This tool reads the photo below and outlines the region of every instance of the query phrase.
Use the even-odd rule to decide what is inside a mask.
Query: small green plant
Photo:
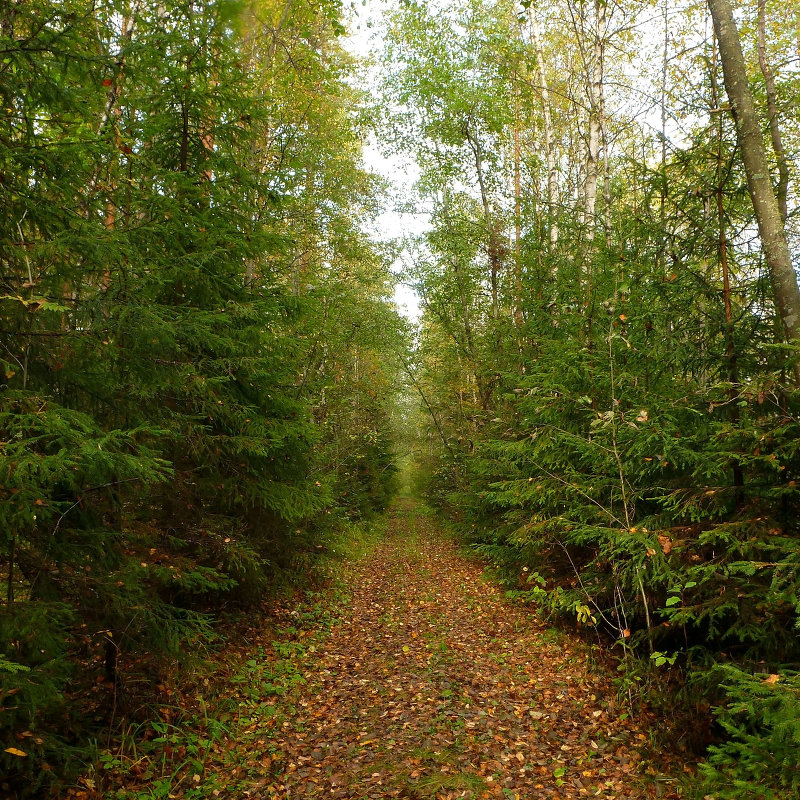
[[[665,665],[673,666],[678,656],[677,652],[671,655],[671,656],[661,652],[656,651],[651,654],[650,658],[658,668]]]

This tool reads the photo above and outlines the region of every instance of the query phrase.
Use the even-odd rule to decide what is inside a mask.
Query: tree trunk
[[[545,152],[547,171],[549,234],[551,245],[555,246],[558,242],[559,232],[557,217],[558,185],[558,178],[555,160],[555,151],[549,89],[544,64],[544,56],[538,23],[532,8],[530,12],[531,34],[535,52],[538,79],[542,102],[545,140]]]
[[[106,127],[114,119],[114,109],[117,104],[122,82],[128,48],[132,40],[142,0],[134,0],[129,12],[123,17],[117,59],[115,65],[115,74],[108,89],[106,100],[97,128],[98,136],[103,134]]]
[[[477,133],[473,136],[469,128],[469,122],[465,122],[464,127],[464,135],[474,155],[476,171],[487,230],[487,253],[490,271],[490,281],[492,301],[492,318],[497,320],[499,308],[499,276],[502,265],[502,253],[503,249],[500,240],[499,223],[494,218],[492,211],[483,170],[483,157],[479,137]]]
[[[605,37],[607,20],[605,3],[600,0],[595,0],[595,22],[590,81],[589,114],[586,172],[584,191],[584,215],[586,227],[586,241],[592,243],[595,235],[597,186],[599,175],[599,158],[604,108],[603,78]]]
[[[515,87],[513,140],[514,146],[513,152],[514,156],[514,283],[515,287],[514,320],[517,327],[521,328],[523,323],[522,300],[521,234],[521,158],[520,135],[518,113],[518,87]]]
[[[14,568],[16,557],[16,546],[17,542],[16,535],[16,530],[11,530],[11,539],[9,551],[9,561],[7,583],[6,603],[9,608],[14,604]]]
[[[747,81],[747,72],[738,32],[729,0],[707,0],[718,41],[726,89],[732,108],[739,145],[747,177],[748,186],[755,213],[774,298],[787,341],[795,344],[800,338],[800,292],[792,263],[784,227],[772,182],[760,126],[751,91]],[[796,382],[800,385],[800,368],[795,359],[794,370]]]
[[[772,146],[776,157],[778,171],[777,200],[784,226],[788,217],[788,203],[789,167],[782,139],[778,116],[777,96],[773,71],[767,59],[766,50],[766,13],[765,8],[766,0],[758,0],[758,54],[760,67],[765,83]]]
[[[732,425],[737,428],[741,419],[737,402],[739,398],[737,356],[735,347],[730,272],[728,257],[728,243],[724,202],[725,175],[729,171],[723,168],[723,121],[721,115],[717,115],[717,141],[715,190],[718,233],[718,255],[723,281],[723,300],[724,304],[727,375],[730,384],[729,393],[729,414]],[[741,507],[744,501],[744,473],[739,458],[733,457],[732,462],[733,483],[735,488],[734,498],[737,509]],[[714,108],[718,108],[720,104],[716,58],[712,61],[711,78],[711,101]]]

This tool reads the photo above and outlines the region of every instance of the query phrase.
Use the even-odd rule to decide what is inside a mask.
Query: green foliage
[[[393,489],[392,401],[395,352],[404,348],[405,331],[387,299],[391,293],[390,252],[369,240],[358,221],[376,213],[381,186],[360,166],[361,125],[356,92],[345,83],[352,66],[335,41],[342,30],[338,3],[258,4],[258,10],[237,2],[54,2],[7,4],[0,10],[2,63],[0,161],[0,382],[0,584],[3,588],[2,743],[13,746],[26,729],[41,743],[29,758],[2,755],[12,783],[49,780],[39,767],[45,757],[56,775],[74,754],[65,741],[84,747],[92,727],[78,713],[66,723],[68,682],[106,680],[109,719],[125,719],[110,702],[140,672],[156,676],[190,653],[202,653],[214,640],[213,618],[223,607],[243,607],[302,579],[323,555],[337,525],[384,508]]]
[[[800,789],[800,676],[795,670],[768,675],[748,673],[731,665],[723,665],[718,668],[726,704],[716,709],[716,716],[726,735],[726,741],[710,748],[708,761],[700,766],[705,788],[720,800],[747,797],[756,800],[776,800],[797,794]]]
[[[708,41],[698,48],[686,73],[673,72],[683,17],[671,8],[663,67],[653,87],[664,105],[665,129],[655,136],[620,110],[641,88],[626,96],[630,65],[652,46],[625,34],[644,20],[631,4],[574,6],[525,4],[522,16],[505,1],[405,6],[391,22],[387,86],[402,110],[391,123],[395,139],[414,148],[422,175],[416,189],[432,208],[431,230],[420,237],[410,273],[425,304],[413,374],[424,414],[418,460],[429,497],[455,519],[466,541],[500,569],[510,594],[614,642],[625,660],[621,688],[650,693],[658,667],[677,677],[706,675],[703,691],[712,705],[723,698],[708,665],[731,663],[725,690],[734,710],[720,714],[729,741],[712,750],[706,790],[715,796],[788,796],[798,789],[791,781],[791,691],[749,677],[761,663],[798,667],[800,395],[787,379],[794,351],[775,336],[780,328],[757,247],[747,237],[755,225],[730,117],[724,112],[717,58]],[[588,175],[596,167],[586,150],[594,123],[603,174],[591,199]],[[603,63],[607,106],[597,96],[598,57]],[[685,125],[676,142],[669,138],[672,114]],[[599,29],[598,8],[615,19],[611,28]],[[760,758],[772,748],[777,760]]]

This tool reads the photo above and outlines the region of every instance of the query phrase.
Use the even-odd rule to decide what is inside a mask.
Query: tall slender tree
[[[730,0],[707,0],[719,44],[720,55],[726,88],[736,125],[737,136],[761,239],[775,303],[779,313],[786,339],[794,350],[800,341],[800,290],[792,261],[780,208],[773,185],[759,120],[748,80],[747,69]],[[800,364],[795,353],[791,358],[796,381],[800,384]]]

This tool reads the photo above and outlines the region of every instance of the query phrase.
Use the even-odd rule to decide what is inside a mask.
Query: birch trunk
[[[584,215],[586,227],[586,239],[590,244],[595,240],[597,187],[599,175],[599,158],[602,133],[602,121],[604,110],[603,75],[604,48],[607,20],[605,3],[601,0],[594,0],[594,29],[590,84],[590,96],[586,172],[584,187]]]
[[[523,322],[522,301],[522,276],[521,253],[521,156],[520,135],[518,113],[518,88],[515,93],[513,141],[514,149],[513,153],[514,159],[514,276],[515,290],[514,319],[517,327],[521,327]]]
[[[477,133],[473,136],[469,128],[469,124],[465,122],[464,129],[465,136],[474,156],[476,171],[488,235],[487,250],[490,273],[490,281],[492,301],[492,318],[497,320],[499,308],[499,276],[502,266],[502,246],[500,242],[500,233],[498,221],[494,219],[483,169],[483,156],[479,138]]]
[[[766,21],[765,0],[758,0],[758,52],[759,64],[765,83],[771,139],[773,150],[776,156],[778,171],[777,200],[782,220],[785,226],[788,216],[788,202],[789,168],[781,133],[778,116],[777,97],[774,74],[766,56]]]
[[[707,0],[717,37],[726,90],[731,103],[739,145],[747,177],[748,186],[755,213],[774,298],[787,341],[795,344],[800,338],[800,293],[777,200],[773,187],[760,126],[751,91],[747,81],[746,66],[737,29],[729,0]],[[795,379],[800,385],[800,365],[795,361],[794,367]]]
[[[536,59],[537,76],[539,84],[543,110],[546,168],[547,166],[548,214],[550,227],[549,234],[551,244],[556,246],[559,236],[559,230],[557,221],[558,179],[555,158],[555,152],[549,89],[544,63],[544,56],[538,22],[531,8],[530,17],[531,33]]]

